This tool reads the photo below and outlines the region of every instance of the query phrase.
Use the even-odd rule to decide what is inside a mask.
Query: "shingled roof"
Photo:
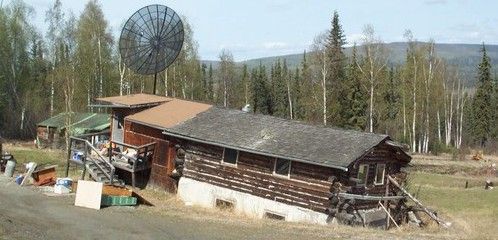
[[[179,99],[172,99],[172,100],[161,104],[161,105],[148,109],[126,117],[127,120],[147,125],[152,127],[161,129],[164,128],[168,128],[176,125],[194,117],[198,114],[207,110],[212,107],[212,105],[190,101],[183,100]]]
[[[215,145],[223,146],[278,157],[346,170],[351,163],[362,156],[376,145],[389,138],[385,135],[345,130],[327,127],[311,125],[296,121],[258,114],[246,113],[242,111],[211,107],[211,108],[184,122],[168,128],[163,128],[165,134],[183,138],[205,142]]]

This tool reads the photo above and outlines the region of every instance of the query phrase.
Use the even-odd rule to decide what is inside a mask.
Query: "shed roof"
[[[68,113],[64,112],[56,115],[41,122],[37,124],[37,126],[58,128],[60,130],[64,129],[66,124],[65,122],[67,114],[72,114],[71,127],[73,133],[77,134],[81,134],[89,132],[98,131],[102,131],[110,126],[110,114],[92,113]]]
[[[130,108],[146,106],[157,105],[172,100],[172,98],[162,96],[147,94],[139,93],[141,94],[134,94],[121,96],[117,96],[100,98],[96,98],[97,101],[108,104],[112,107],[121,107]]]
[[[213,107],[186,121],[163,129],[166,134],[193,140],[199,140],[222,146],[232,147],[237,149],[316,164],[346,170],[351,163],[365,154],[373,147],[390,138],[386,135],[378,134],[311,125],[296,121],[283,119],[266,115],[247,113],[242,111]]]
[[[172,100],[155,107],[148,109],[126,117],[127,120],[144,124],[150,126],[162,129],[165,128],[169,128],[181,123],[194,117],[198,114],[207,110],[212,107],[212,105],[178,99],[172,99]]]

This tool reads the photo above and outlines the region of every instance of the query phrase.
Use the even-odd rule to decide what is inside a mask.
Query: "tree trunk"
[[[413,93],[412,97],[413,101],[413,110],[412,129],[412,148],[415,153],[417,148],[416,135],[416,114],[417,106],[416,97],[416,93],[417,87],[416,89],[417,79],[417,62],[415,57],[413,57],[414,68],[414,72],[413,89],[412,88]]]
[[[99,61],[99,91],[98,96],[101,97],[103,96],[103,73],[102,64],[101,47],[101,42],[100,37],[98,37],[97,42],[98,49]]]
[[[287,91],[288,99],[289,109],[290,119],[293,119],[293,108],[291,92],[290,86],[290,82],[289,78],[285,79],[287,80]]]
[[[165,84],[165,95],[167,98],[168,94],[168,68],[166,68],[165,71],[164,86]]]
[[[440,116],[440,111],[438,107],[437,114],[437,128],[438,140],[440,144],[442,140],[441,131]]]
[[[50,116],[53,116],[54,110],[54,97],[55,93],[54,82],[53,76],[51,77],[51,81],[50,98]]]
[[[404,84],[403,85],[403,104],[402,102],[403,110],[403,140],[406,140],[407,127],[405,126],[407,125],[406,120],[406,97],[405,93],[406,93],[404,89],[405,89]]]
[[[326,65],[326,56],[325,49],[322,53],[323,62],[322,69],[322,79],[323,101],[323,124],[326,125],[327,125],[327,99],[326,92],[327,94],[326,83],[327,70]]]
[[[124,84],[125,78],[124,78],[126,71],[126,67],[122,60],[121,56],[119,56],[118,61],[118,69],[120,76],[120,82],[119,93],[121,97],[123,94]]]

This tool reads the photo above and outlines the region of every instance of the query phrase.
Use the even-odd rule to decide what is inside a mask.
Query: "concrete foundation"
[[[327,214],[300,207],[290,205],[233,190],[182,177],[179,182],[178,187],[178,196],[188,205],[197,205],[210,208],[216,207],[216,199],[232,203],[235,211],[256,217],[262,218],[269,214],[274,214],[278,216],[284,217],[286,221],[299,222],[304,222],[318,224],[327,224]]]

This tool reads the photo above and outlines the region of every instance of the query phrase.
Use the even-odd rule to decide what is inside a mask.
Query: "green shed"
[[[64,144],[64,139],[65,131],[69,129],[71,137],[84,134],[102,132],[109,129],[111,121],[110,118],[110,114],[100,113],[70,113],[62,112],[37,124],[37,138],[36,140],[38,147],[42,147],[61,148]],[[68,116],[70,117],[70,125],[66,125],[66,121]]]

